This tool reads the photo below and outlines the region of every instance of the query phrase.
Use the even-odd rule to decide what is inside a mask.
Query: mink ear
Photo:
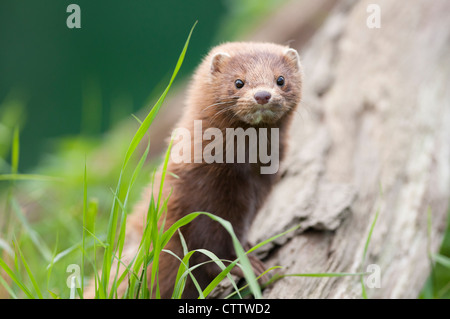
[[[218,52],[220,53],[216,53],[212,58],[211,65],[211,73],[220,72],[222,67],[223,67],[224,61],[225,61],[230,58],[231,58],[229,54],[222,52]]]
[[[296,71],[300,71],[301,69],[300,58],[298,53],[295,49],[291,48],[288,48],[284,53],[287,60],[295,67]]]

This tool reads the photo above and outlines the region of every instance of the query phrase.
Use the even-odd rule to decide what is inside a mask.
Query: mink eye
[[[238,79],[235,81],[235,84],[236,88],[240,89],[244,86],[244,82],[242,80]]]
[[[283,76],[280,76],[278,77],[276,82],[278,86],[283,86],[285,82],[285,80]]]

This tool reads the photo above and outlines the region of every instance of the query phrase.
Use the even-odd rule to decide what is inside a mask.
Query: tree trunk
[[[305,71],[303,99],[299,113],[292,126],[290,151],[282,169],[282,179],[253,224],[251,238],[253,242],[259,242],[300,223],[298,230],[265,247],[261,253],[269,266],[280,265],[283,273],[351,273],[371,271],[368,264],[379,265],[381,277],[380,289],[366,287],[368,298],[417,298],[431,269],[427,251],[437,252],[445,230],[450,191],[450,85],[450,2],[446,0],[416,0],[407,2],[383,0],[375,2],[381,10],[381,28],[369,28],[366,23],[371,14],[366,8],[375,1],[340,1],[305,47],[292,44],[300,53]],[[333,278],[288,277],[278,281],[263,294],[269,298],[358,298],[362,296],[361,278],[357,276]],[[379,213],[364,262],[363,257],[367,237],[377,212]],[[431,235],[427,231],[428,211],[431,213]]]

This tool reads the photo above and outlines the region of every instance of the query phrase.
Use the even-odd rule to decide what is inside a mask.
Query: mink
[[[191,79],[182,115],[176,126],[176,132],[191,133],[174,135],[171,157],[166,170],[173,174],[166,174],[162,195],[163,199],[169,196],[165,229],[184,216],[193,212],[209,212],[230,222],[236,235],[244,247],[248,247],[247,236],[251,223],[279,178],[278,171],[263,172],[271,163],[261,160],[258,151],[265,148],[270,154],[271,161],[279,163],[285,156],[291,119],[301,99],[302,69],[298,52],[290,47],[270,43],[230,42],[214,47],[201,63]],[[232,261],[236,256],[230,235],[219,223],[202,214],[180,229],[188,250],[203,249],[211,251],[220,259]],[[145,192],[142,200],[128,220],[127,233],[124,254],[135,252],[143,233],[145,219],[152,190],[150,185]],[[162,298],[171,298],[180,261],[168,253],[162,252],[159,260],[159,290]],[[192,273],[203,290],[221,270],[213,261],[197,267]],[[227,129],[262,132],[267,135],[244,135],[243,157],[239,158],[237,137],[227,138]],[[183,258],[183,250],[179,236],[176,232],[165,248]],[[189,275],[182,298],[197,298],[199,294]],[[257,276],[265,270],[264,264],[253,255],[248,257]],[[209,258],[196,251],[189,260],[189,267],[204,262]],[[233,267],[232,274],[243,276],[239,267]],[[160,190],[157,183],[153,190]],[[205,132],[216,132],[216,134],[205,134]],[[220,138],[227,139],[223,143]],[[199,142],[198,136],[203,137]],[[154,198],[159,194],[153,193]]]

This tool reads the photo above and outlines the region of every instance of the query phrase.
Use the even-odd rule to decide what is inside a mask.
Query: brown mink
[[[181,217],[193,212],[209,212],[231,222],[235,233],[243,245],[247,248],[247,234],[252,221],[278,179],[277,164],[284,157],[289,123],[301,99],[302,69],[297,51],[288,47],[270,43],[235,42],[220,45],[212,49],[199,66],[191,80],[184,111],[176,127],[191,133],[175,138],[168,170],[176,175],[167,174],[162,194],[164,198],[171,192],[167,208],[166,229]],[[211,251],[221,259],[233,261],[236,257],[230,234],[218,223],[202,215],[180,229],[189,250],[202,248]],[[126,245],[129,252],[135,252],[143,231],[142,223],[147,212],[151,188],[147,188],[142,201],[128,220]],[[161,252],[159,264],[159,285],[162,298],[171,298],[180,261],[167,253]],[[221,130],[223,138],[228,137],[226,129],[254,129],[258,133],[260,129],[266,129],[267,137],[262,142],[259,135],[247,134],[244,138],[244,157],[239,159],[238,150],[229,151],[238,144],[238,138],[232,137],[221,143],[219,135],[203,134],[210,128]],[[192,272],[203,290],[221,270],[215,263],[206,263]],[[178,234],[176,233],[165,248],[182,257],[183,251]],[[262,148],[267,150],[276,169],[264,174],[263,169],[271,164],[254,156]],[[189,278],[182,298],[197,298],[199,293]],[[248,256],[257,276],[264,271],[264,266],[255,256]],[[209,260],[205,255],[195,252],[190,261],[190,266]],[[242,276],[242,271],[236,266],[231,273]],[[277,129],[277,141],[273,140],[273,129]],[[193,137],[197,135],[203,137],[200,141]],[[174,160],[176,156],[181,157],[184,161]]]

